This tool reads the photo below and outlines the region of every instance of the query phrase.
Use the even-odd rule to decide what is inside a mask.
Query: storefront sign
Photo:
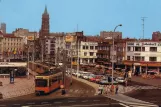
[[[134,43],[127,43],[127,46],[134,46]]]
[[[134,55],[140,55],[140,53],[134,53]]]
[[[143,42],[142,45],[145,46],[156,46],[157,44],[158,43],[150,42]]]

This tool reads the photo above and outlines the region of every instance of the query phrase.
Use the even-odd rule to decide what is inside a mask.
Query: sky
[[[157,31],[161,31],[161,0],[0,0],[0,22],[5,22],[7,25],[7,32],[10,33],[17,28],[23,28],[28,29],[31,31],[38,31],[41,27],[41,22],[42,14],[44,11],[46,4],[50,18],[50,32],[73,32],[77,31],[84,31],[84,35],[96,35],[100,34],[100,31],[113,31],[118,24],[122,24],[122,27],[118,27],[116,31],[119,31],[123,33],[123,37],[139,38],[143,38],[143,29],[141,17],[146,17],[144,23],[144,38],[151,38],[153,32]]]

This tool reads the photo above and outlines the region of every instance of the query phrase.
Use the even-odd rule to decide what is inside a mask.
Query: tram
[[[48,94],[52,92],[57,89],[59,89],[62,84],[62,74],[61,70],[56,68],[55,69],[49,68],[51,69],[47,72],[40,74],[36,76],[35,77],[35,94],[37,95]]]

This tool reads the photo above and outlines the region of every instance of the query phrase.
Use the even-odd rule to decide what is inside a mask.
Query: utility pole
[[[67,55],[67,51],[65,50],[61,51],[63,52],[63,71],[62,69],[63,77],[63,84],[65,87],[65,77],[66,67]]]
[[[34,34],[33,47],[33,62],[35,62],[35,34]]]
[[[78,78],[79,66],[79,41],[78,39],[77,51],[77,55],[78,53],[77,58],[77,78]]]
[[[72,45],[72,41],[71,43],[71,75],[70,73],[71,77],[71,82],[70,83],[72,86],[72,74],[73,68],[72,64],[73,60],[73,54]]]
[[[142,27],[143,25],[143,40],[144,38],[144,24],[145,18],[148,18],[146,17],[141,17],[141,19],[143,22]]]

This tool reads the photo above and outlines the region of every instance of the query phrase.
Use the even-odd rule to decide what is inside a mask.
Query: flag
[[[13,52],[13,54],[16,54],[16,47]]]

